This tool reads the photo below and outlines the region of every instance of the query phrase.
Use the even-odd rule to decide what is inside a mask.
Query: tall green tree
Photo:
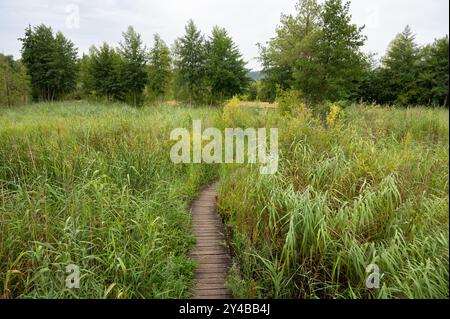
[[[51,28],[44,25],[40,25],[32,29],[30,25],[25,31],[25,36],[19,40],[22,42],[22,60],[30,75],[33,92],[33,97],[38,100],[52,100],[61,98],[64,94],[68,93],[75,89],[76,85],[77,63],[77,50],[71,41],[65,38],[63,34],[59,32],[55,36]]]
[[[322,7],[314,0],[304,0],[298,4],[298,13],[297,18],[300,36],[300,40],[296,42],[294,49],[294,55],[297,51],[298,57],[293,60],[293,70],[294,88],[302,92],[304,100],[309,104],[321,99],[318,93],[318,88],[321,84],[320,79],[320,73],[322,70],[318,56],[318,42],[321,35],[321,19]]]
[[[363,87],[360,91],[360,98],[371,103],[404,105],[405,106],[420,104],[425,105],[435,105],[448,106],[448,89],[449,77],[448,73],[449,59],[449,47],[448,36],[435,40],[433,43],[420,48],[415,42],[415,37],[410,28],[406,27],[402,33],[399,33],[391,43],[386,54],[381,60],[382,64],[372,68],[365,78]]]
[[[320,67],[321,79],[321,84],[318,92],[324,99],[333,101],[351,98],[357,91],[366,67],[367,67],[367,61],[361,49],[367,38],[362,34],[363,28],[351,23],[351,16],[349,12],[350,6],[350,2],[343,3],[342,0],[327,0],[324,4],[321,16],[321,30],[318,38],[317,51],[317,60]]]
[[[431,44],[424,47],[420,52],[419,74],[417,78],[417,85],[420,91],[418,102],[421,104],[431,104],[444,106],[448,107],[449,81],[449,38],[448,35],[440,39],[437,39]]]
[[[385,56],[383,57],[382,62],[385,74],[383,78],[388,81],[384,84],[388,87],[390,94],[390,98],[389,99],[398,104],[404,105],[418,102],[419,89],[418,89],[416,80],[418,75],[420,59],[419,50],[418,46],[415,41],[415,36],[412,32],[410,27],[407,25],[403,32],[399,33],[391,43]]]
[[[94,46],[91,47],[89,56],[83,56],[81,67],[83,71],[81,77],[83,84],[83,89],[89,96],[102,97],[106,98],[108,100],[124,100],[127,92],[123,78],[123,61],[117,51],[106,43],[104,43],[98,48]]]
[[[61,32],[57,32],[54,41],[54,48],[49,70],[50,84],[54,91],[56,96],[59,97],[74,90],[76,86],[77,77],[77,50],[72,42],[66,38]]]
[[[169,48],[159,35],[155,34],[153,46],[149,53],[148,74],[148,81],[147,88],[151,99],[160,99],[167,96],[172,78],[172,60]]]
[[[131,99],[133,106],[142,103],[143,92],[148,80],[147,69],[147,58],[146,49],[142,42],[141,37],[130,25],[125,33],[123,33],[123,40],[120,44],[119,53],[123,60],[121,76],[121,84],[127,91],[128,98]]]
[[[177,90],[186,93],[186,97],[189,103],[196,102],[204,102],[205,98],[206,84],[206,70],[207,54],[205,44],[205,39],[192,20],[189,21],[185,28],[185,35],[177,40],[175,44],[175,61],[177,80]]]
[[[212,29],[212,34],[206,45],[207,55],[206,70],[206,74],[211,91],[211,101],[222,101],[230,98],[234,95],[239,94],[244,92],[248,85],[250,80],[247,76],[249,70],[245,68],[246,63],[243,59],[241,54],[232,39],[224,28],[220,28],[216,26]]]
[[[296,15],[283,15],[281,19],[281,25],[276,29],[277,35],[267,43],[267,47],[261,46],[261,58],[265,73],[267,77],[263,82],[271,87],[272,95],[274,95],[277,87],[283,90],[292,89],[300,91],[302,98],[309,103],[314,103],[323,100],[338,100],[352,97],[357,90],[365,68],[367,68],[366,57],[360,52],[366,38],[361,34],[363,29],[351,23],[351,17],[349,13],[349,3],[344,3],[340,0],[328,0],[323,5],[319,5],[316,0],[302,0],[296,6]]]
[[[274,101],[276,95],[277,87],[286,90],[292,87],[300,91],[310,99],[316,89],[318,78],[317,74],[318,68],[315,56],[316,54],[316,45],[320,29],[320,21],[321,7],[316,0],[301,0],[296,5],[296,15],[282,15],[280,25],[276,30],[276,36],[269,41],[265,46],[260,45],[260,59],[263,65],[263,71],[267,76],[263,81],[266,90]]]

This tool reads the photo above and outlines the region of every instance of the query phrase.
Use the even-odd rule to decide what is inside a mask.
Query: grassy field
[[[172,128],[189,126],[192,118],[202,118],[205,124],[214,120],[216,112],[205,109],[171,108],[169,113],[160,108],[135,109],[120,105],[93,105],[82,102],[34,105],[0,113],[0,298],[26,297],[163,298],[176,298],[188,296],[192,281],[194,265],[186,256],[193,241],[189,227],[190,217],[186,212],[186,205],[195,195],[200,186],[214,178],[217,169],[212,166],[190,165],[173,165],[169,157],[171,144],[168,137]],[[80,289],[65,289],[66,264],[79,265],[82,276]]]
[[[419,108],[405,109],[353,106],[342,111],[337,108],[326,114],[314,114],[305,108],[289,116],[282,116],[275,110],[228,109],[222,114],[220,110],[174,106],[145,107],[137,109],[121,105],[90,104],[85,101],[36,105],[0,111],[0,298],[94,297],[99,298],[174,298],[187,297],[191,288],[195,265],[187,256],[193,242],[186,206],[195,196],[201,186],[220,176],[220,213],[226,222],[235,225],[234,248],[236,254],[229,284],[236,297],[267,298],[427,298],[448,297],[448,244],[449,234],[448,193],[449,127],[448,110]],[[280,169],[275,176],[261,176],[257,166],[226,166],[199,164],[174,165],[170,160],[170,131],[176,127],[191,127],[193,119],[202,119],[203,127],[278,127],[280,142]],[[76,264],[82,269],[81,289],[65,289],[66,264]],[[369,290],[365,286],[366,266],[377,263],[382,273],[380,289]]]
[[[275,176],[261,176],[255,167],[237,171],[223,170],[220,194],[220,210],[226,221],[234,226],[236,259],[229,285],[236,297],[249,298],[448,298],[449,270],[448,162],[449,158],[449,133],[448,110],[419,108],[405,109],[354,106],[343,111],[334,107],[327,116],[316,116],[304,109],[289,120],[272,112],[258,117],[257,125],[280,128],[280,170]],[[376,264],[381,272],[380,289],[366,289],[366,266]],[[243,112],[233,120],[243,123],[252,117]]]

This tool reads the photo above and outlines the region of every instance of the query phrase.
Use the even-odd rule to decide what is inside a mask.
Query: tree
[[[375,66],[370,69],[366,71],[360,86],[359,93],[357,97],[360,100],[372,103],[384,104],[388,104],[393,102],[396,98],[389,89],[388,85],[389,81],[389,76],[385,68],[379,66]]]
[[[401,105],[411,104],[417,102],[419,93],[416,80],[418,75],[420,58],[418,46],[415,42],[415,36],[408,25],[403,32],[397,35],[390,45],[386,54],[382,60],[383,66],[386,73],[385,78],[388,82],[385,83],[389,89],[391,95],[394,102]]]
[[[124,87],[124,83],[122,71],[124,69],[122,60],[120,56],[114,48],[110,47],[107,43],[102,43],[104,44],[97,49],[95,46],[91,47],[89,56],[83,57],[82,72],[83,91],[90,95],[104,97],[108,100],[118,100],[123,101],[128,90]]]
[[[172,61],[169,48],[165,43],[160,37],[159,35],[155,34],[154,37],[154,43],[152,48],[149,53],[148,76],[149,81],[147,87],[150,95],[152,99],[159,98],[163,98],[167,95],[169,87],[172,77]]]
[[[321,99],[318,88],[321,84],[320,79],[320,73],[321,69],[320,62],[317,58],[318,48],[318,42],[320,35],[320,27],[321,11],[322,7],[314,0],[304,0],[297,5],[297,9],[298,13],[296,18],[297,22],[297,28],[298,40],[295,44],[293,53],[291,56],[293,68],[293,88],[299,91],[303,94],[303,99],[309,104]]]
[[[296,15],[283,15],[281,19],[281,26],[277,28],[277,35],[269,41],[266,47],[261,46],[261,59],[267,78],[262,82],[271,87],[272,100],[278,87],[280,92],[290,89],[299,90],[303,99],[309,104],[327,100],[333,101],[352,97],[357,90],[365,68],[367,67],[366,58],[361,52],[361,48],[364,44],[365,38],[362,34],[362,29],[351,23],[351,17],[349,13],[349,3],[343,4],[341,0],[329,0],[321,7],[316,0],[301,0],[296,7]]]
[[[321,9],[316,0],[301,0],[296,5],[296,15],[282,15],[281,20],[281,24],[276,30],[276,36],[269,41],[266,46],[260,45],[260,59],[263,65],[263,70],[267,77],[262,81],[266,91],[270,96],[270,100],[275,100],[277,88],[278,86],[282,91],[293,87],[301,91],[311,99],[310,96],[314,94],[314,82],[317,81],[317,67],[315,59],[315,55],[316,51],[315,46],[318,37]]]
[[[204,102],[204,94],[206,82],[206,63],[207,57],[204,38],[191,19],[185,27],[185,35],[177,40],[175,44],[175,62],[177,78],[177,83],[179,90],[186,92],[189,103],[196,102]]]
[[[83,97],[89,97],[94,95],[94,82],[95,80],[90,70],[91,66],[91,55],[83,53],[82,57],[78,60],[78,65],[77,88]],[[94,47],[91,47],[90,51],[92,52]]]
[[[421,48],[415,43],[415,37],[408,25],[402,33],[398,34],[391,43],[386,54],[382,59],[382,64],[374,68],[367,74],[360,92],[360,98],[366,101],[382,104],[415,105],[413,104],[438,105],[448,106],[448,85],[449,77],[448,73],[449,57],[449,47],[448,36],[435,40],[433,44],[427,45]]]
[[[0,54],[0,105],[7,106],[13,106],[21,104],[26,104],[31,93],[29,76],[26,73],[26,69],[20,61],[14,61],[13,57]]]
[[[349,14],[350,2],[343,3],[342,0],[327,0],[324,5],[321,17],[321,30],[318,38],[317,55],[317,59],[321,69],[321,83],[319,93],[326,100],[334,101],[351,98],[353,94],[357,91],[365,69],[367,65],[366,57],[362,54],[361,49],[365,42],[366,38],[362,33],[363,27],[359,27],[351,23],[351,15]]]
[[[148,80],[146,65],[147,61],[146,49],[142,42],[140,35],[130,26],[123,34],[123,40],[120,44],[119,53],[122,58],[121,85],[125,88],[129,96],[132,100],[133,105],[139,105],[142,101],[142,94]]]
[[[52,100],[61,98],[63,95],[75,89],[76,85],[76,77],[77,71],[76,67],[77,51],[72,42],[65,38],[63,34],[59,32],[54,36],[51,28],[44,25],[40,25],[32,29],[30,25],[26,30],[24,38],[19,39],[22,43],[22,60],[27,69],[31,79],[33,97],[38,100]]]
[[[440,39],[436,39],[433,44],[425,46],[420,52],[419,74],[417,78],[418,84],[417,84],[420,90],[419,99],[419,103],[424,104],[431,104],[444,106],[448,107],[449,77],[449,40],[448,35]]]
[[[61,32],[57,32],[54,39],[54,48],[49,70],[50,84],[51,88],[55,91],[54,95],[59,98],[65,94],[74,90],[76,86],[77,66],[77,51],[71,41],[65,38]]]
[[[212,31],[212,35],[206,45],[207,52],[206,73],[209,85],[211,89],[212,101],[222,101],[230,98],[237,94],[241,94],[247,87],[250,79],[247,76],[248,71],[245,67],[246,63],[242,58],[242,56],[237,47],[225,29],[215,26]]]

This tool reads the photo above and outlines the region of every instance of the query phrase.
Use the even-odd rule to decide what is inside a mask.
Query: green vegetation
[[[234,265],[228,283],[236,298],[449,298],[449,182],[449,117],[448,106],[448,35],[420,48],[409,26],[394,39],[381,61],[361,52],[366,39],[362,27],[351,23],[350,4],[339,0],[299,0],[295,15],[283,15],[275,36],[261,47],[262,72],[250,72],[229,32],[216,26],[207,38],[190,19],[183,34],[170,48],[157,34],[149,50],[140,34],[129,26],[117,48],[105,42],[80,58],[72,41],[44,25],[26,28],[19,61],[0,53],[0,298],[186,298],[191,290],[195,265],[188,255],[194,241],[187,207],[202,185],[220,179],[220,213],[226,223],[234,224]],[[176,128],[189,128],[195,119],[201,119],[203,127],[230,128],[279,128],[280,170],[273,176],[260,175],[257,165],[173,164],[170,159],[170,132]],[[65,288],[66,265],[80,266],[82,286],[75,290]],[[368,289],[366,267],[375,263],[382,273],[380,289]]]
[[[6,106],[8,107],[27,104],[30,93],[30,80],[26,69],[20,61],[14,61],[13,57],[0,54],[0,106]]]
[[[270,40],[265,47],[261,45],[261,58],[264,67],[264,71],[268,76],[263,82],[267,87],[267,99],[274,100],[277,96],[276,88],[299,90],[308,104],[329,100],[334,101],[351,98],[358,87],[358,81],[365,67],[365,57],[360,51],[366,40],[362,33],[363,29],[351,23],[351,17],[349,13],[349,3],[343,4],[341,0],[329,0],[319,6],[316,0],[306,0],[298,2],[296,15],[282,15],[281,24],[277,29],[277,36]]]
[[[30,25],[25,31],[24,38],[19,39],[22,43],[22,61],[26,68],[31,78],[32,96],[36,101],[60,99],[75,89],[77,80],[76,75],[77,50],[72,42],[66,38],[61,32],[57,32],[54,36],[52,29],[44,25],[40,25],[31,29]]]
[[[256,98],[265,101],[274,101],[281,90],[297,90],[306,104],[312,105],[325,101],[337,102],[342,100],[363,101],[371,103],[407,106],[414,105],[427,105],[448,106],[448,89],[449,47],[448,36],[435,40],[432,44],[420,47],[416,44],[414,35],[409,26],[392,41],[385,56],[377,61],[373,55],[363,54],[361,50],[366,40],[362,34],[364,29],[351,23],[349,11],[350,2],[339,0],[329,0],[320,6],[316,0],[304,0],[298,2],[296,15],[283,15],[275,37],[260,47],[263,72],[267,77],[260,81]],[[251,97],[256,97],[252,92]]]
[[[359,97],[365,101],[386,104],[410,105],[414,104],[431,105],[443,105],[448,107],[448,89],[449,47],[448,36],[437,40],[432,44],[419,48],[415,42],[415,37],[412,33],[411,29],[407,26],[403,32],[397,35],[390,45],[388,52],[382,59],[382,64],[366,74],[361,86]]]
[[[324,106],[324,113],[313,112],[300,102],[288,109],[276,111],[240,109],[238,99],[233,99],[222,112],[205,108],[185,108],[161,105],[137,109],[117,104],[104,105],[81,102],[33,105],[3,112],[0,116],[0,285],[3,298],[19,297],[176,298],[189,296],[195,265],[187,256],[193,242],[187,205],[202,185],[220,176],[220,212],[226,222],[234,225],[234,265],[229,282],[235,297],[278,298],[427,298],[448,297],[448,184],[449,126],[447,110],[418,108],[408,109],[356,106],[343,109],[336,105]],[[192,119],[202,119],[206,127],[278,127],[280,140],[280,168],[275,176],[262,176],[256,166],[214,165],[201,164],[175,165],[170,161],[170,131],[176,127],[190,127]],[[65,267],[69,264],[80,265],[83,283],[79,290],[64,289]],[[368,290],[365,285],[368,264],[377,264],[382,272],[381,289]],[[283,101],[287,104],[296,98],[288,95]]]
[[[216,27],[212,31],[212,35],[206,45],[209,53],[206,65],[206,73],[211,91],[211,100],[219,103],[231,98],[236,95],[244,93],[249,81],[247,75],[248,71],[245,67],[246,63],[243,59],[237,47],[225,29]]]
[[[190,20],[185,29],[185,35],[177,40],[175,44],[175,69],[176,79],[175,94],[178,99],[185,100],[190,103],[211,104],[211,103],[218,104],[236,95],[244,93],[249,82],[247,75],[248,71],[245,67],[245,63],[237,47],[225,29],[217,26],[213,28],[211,37],[207,40],[205,39],[192,20]]]
[[[170,86],[172,79],[172,59],[170,54],[170,50],[163,40],[158,35],[154,35],[154,43],[149,55],[148,76],[149,82],[147,86],[147,92],[150,101],[160,100],[164,100],[168,97],[170,90]]]
[[[34,101],[50,101],[75,98],[97,101],[117,101],[139,106],[157,101],[172,100],[198,105],[220,105],[234,96],[250,101],[274,102],[282,96],[284,91],[293,91],[307,106],[316,106],[326,102],[366,102],[376,104],[406,106],[417,105],[448,106],[449,64],[449,48],[448,35],[424,46],[419,46],[409,26],[395,37],[384,56],[377,61],[374,54],[364,54],[362,49],[368,39],[363,35],[364,27],[352,23],[350,12],[350,3],[342,0],[328,0],[321,4],[316,0],[298,0],[295,14],[281,16],[280,24],[276,29],[276,35],[263,45],[259,44],[262,72],[252,72],[246,68],[246,64],[236,44],[225,29],[215,25],[209,37],[205,37],[192,20],[187,22],[184,35],[175,40],[171,50],[158,34],[154,34],[153,47],[147,49],[144,38],[130,26],[123,34],[123,40],[117,48],[105,43],[98,47],[92,46],[89,52],[78,59],[75,45],[60,32],[54,34],[51,28],[44,25],[27,28],[22,39],[22,57],[20,61],[0,61],[0,71],[5,74],[1,80],[8,84],[0,89],[6,92],[0,96],[0,105],[14,106],[20,100],[27,102],[31,91]],[[29,83],[25,72],[32,78]]]
[[[122,74],[121,82],[125,90],[126,95],[131,99],[133,106],[142,105],[142,93],[148,80],[146,67],[147,59],[147,54],[140,35],[130,26],[124,34],[123,32],[123,42],[120,43],[119,53],[122,59]]]
[[[161,107],[137,110],[121,105],[104,105],[80,103],[39,104],[0,113],[0,298],[59,298],[63,297],[126,298],[181,298],[189,295],[194,265],[186,256],[193,241],[190,231],[190,216],[186,212],[186,206],[202,185],[214,178],[216,167],[207,165],[174,165],[170,160],[169,154],[171,145],[168,137],[172,128],[188,126],[192,118],[200,118],[211,126],[216,113],[207,109],[170,108],[170,112]],[[75,290],[65,289],[65,268],[69,263],[80,266],[82,286]]]
[[[148,82],[147,59],[146,49],[142,42],[141,37],[131,26],[123,34],[123,39],[118,49],[111,47],[105,42],[100,48],[91,47],[89,56],[84,56],[80,62],[80,81],[81,91],[86,98],[102,98],[108,101],[122,101],[134,106],[143,104],[143,92]]]
[[[110,47],[107,43],[102,43],[104,44],[97,49],[95,46],[91,47],[89,56],[84,55],[80,62],[80,74],[81,86],[80,90],[83,96],[90,98],[95,98],[99,97],[104,99],[107,101],[115,101],[124,100],[125,96],[123,87],[121,81],[121,76],[122,64],[120,56],[114,48]]]
[[[303,106],[299,106],[292,117],[280,116],[278,112],[264,111],[259,117],[244,111],[232,121],[251,126],[279,127],[280,133],[280,169],[275,176],[261,176],[255,166],[237,170],[223,170],[219,196],[221,213],[227,223],[234,225],[235,233],[234,237],[235,265],[228,284],[237,298],[448,298],[449,235],[448,194],[449,124],[447,110],[421,108],[407,109],[355,106],[344,110],[332,104],[326,116],[315,115]],[[366,267],[371,264],[378,265],[382,274],[380,289],[367,289],[365,283],[367,276]]]

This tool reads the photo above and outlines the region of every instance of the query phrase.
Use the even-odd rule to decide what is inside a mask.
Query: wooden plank
[[[200,202],[196,202],[192,205],[192,209],[196,210],[194,209],[204,208],[203,212],[204,211],[207,209],[214,209],[216,205],[207,201],[201,201],[203,202],[198,201]]]
[[[216,256],[200,258],[198,259],[199,265],[217,264],[224,265],[230,265],[230,259],[225,255],[216,255]]]
[[[193,252],[190,254],[195,258],[196,256],[205,255],[228,255],[228,251],[224,249],[216,248],[204,247],[204,248],[197,250],[199,251]]]
[[[214,280],[217,282],[224,283],[226,282],[226,274],[222,273],[196,273],[196,275],[197,285],[202,283],[203,282],[207,283],[206,282]]]
[[[221,286],[224,284],[225,278],[226,277],[219,277],[207,278],[205,277],[200,280],[194,281],[195,285],[195,287],[201,287],[211,285],[217,286]]]
[[[225,290],[226,292],[226,287],[219,283],[210,283],[208,284],[197,284],[199,285],[195,286],[195,289],[197,292],[203,290],[214,289],[218,289]]]
[[[191,253],[191,254],[194,258],[197,256],[204,256],[211,255],[209,256],[218,255],[228,255],[228,252],[224,250],[214,249],[216,250],[208,249],[203,249],[205,250],[200,250],[196,252]]]
[[[206,295],[194,296],[193,299],[202,300],[203,298],[203,300],[207,299],[212,300],[210,299],[216,300],[220,300],[224,299],[224,300],[232,298],[230,294],[225,294],[227,295]]]

